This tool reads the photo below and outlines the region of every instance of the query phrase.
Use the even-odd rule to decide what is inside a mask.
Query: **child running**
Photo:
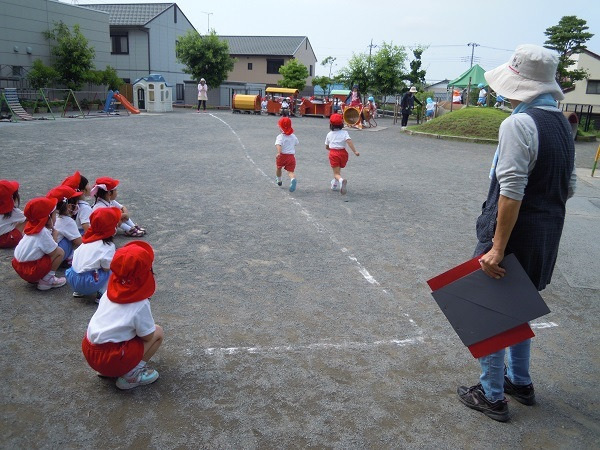
[[[288,117],[283,117],[277,122],[281,132],[276,138],[275,145],[277,150],[276,161],[276,182],[278,186],[282,186],[282,171],[283,167],[287,171],[290,178],[290,184],[289,191],[294,193],[297,183],[295,176],[296,159],[295,158],[295,146],[299,144],[299,141],[295,135],[292,126],[291,119]]]
[[[73,255],[73,251],[81,245],[82,241],[81,235],[72,216],[75,211],[77,200],[83,194],[66,185],[61,185],[50,190],[46,196],[49,198],[53,198],[57,199],[56,209],[58,213],[54,227],[56,234],[55,239],[64,252],[64,259],[65,263],[70,265]]]
[[[20,202],[19,192],[18,191],[19,185],[18,181],[0,180],[0,248],[14,248],[22,238],[25,225],[26,218],[23,213],[19,208]]]
[[[117,187],[120,181],[109,177],[102,177],[97,179],[94,187],[92,188],[91,193],[95,198],[95,203],[92,209],[95,210],[99,208],[116,207],[120,209],[122,213],[120,227],[124,232],[125,236],[132,237],[142,237],[146,234],[146,230],[140,227],[133,222],[129,216],[127,208],[116,201],[117,195]]]
[[[66,178],[61,184],[66,185],[82,193],[81,197],[78,198],[77,203],[77,207],[74,219],[82,236],[90,225],[90,217],[92,210],[92,208],[86,199],[90,197],[91,193],[91,188],[88,179],[82,175],[77,170],[74,174]]]
[[[117,388],[124,390],[152,383],[158,379],[159,375],[157,371],[150,368],[145,365],[158,349],[163,341],[163,329],[155,324],[151,311],[149,299],[155,291],[155,283],[152,267],[154,252],[149,244],[139,241],[134,241],[116,251],[110,266],[112,272],[109,278],[107,292],[101,297],[98,308],[90,321],[85,335],[82,341],[82,351],[89,365],[100,374],[107,377],[118,377],[116,383]]]
[[[89,295],[96,295],[96,303],[105,292],[110,273],[110,265],[116,250],[113,240],[121,217],[121,211],[115,207],[97,209],[91,214],[90,219],[91,225],[82,238],[83,243],[74,251],[72,265],[65,273],[67,281],[74,291],[72,297],[79,298]]]
[[[16,247],[14,253],[12,265],[19,276],[30,283],[37,283],[37,289],[43,291],[63,286],[66,282],[65,277],[56,277],[55,273],[64,258],[64,252],[54,239],[51,231],[55,225],[57,200],[53,198],[39,197],[29,201],[25,207],[24,214],[27,220],[24,230],[25,234]]]
[[[339,186],[341,195],[345,195],[347,191],[347,180],[341,177],[341,169],[346,166],[348,159],[348,153],[346,150],[346,143],[356,156],[360,156],[353,143],[347,131],[343,130],[343,117],[339,114],[332,114],[330,118],[330,131],[327,135],[325,141],[325,147],[329,152],[329,159],[333,172],[334,179],[331,182],[331,190],[337,190]]]

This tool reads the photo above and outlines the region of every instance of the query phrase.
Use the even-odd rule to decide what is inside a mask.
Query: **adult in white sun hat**
[[[499,264],[507,254],[514,253],[533,283],[541,292],[550,282],[556,259],[565,216],[565,203],[574,193],[576,177],[574,171],[574,144],[570,125],[555,103],[565,97],[555,79],[558,57],[555,52],[536,45],[520,45],[508,62],[484,74],[491,89],[510,100],[514,112],[500,125],[498,146],[490,174],[491,181],[488,196],[476,225],[478,242],[474,256],[482,255],[479,260],[483,272],[496,279],[502,278],[506,272]],[[535,404],[535,395],[529,369],[531,339],[509,347],[507,362],[505,366],[505,349],[479,359],[482,371],[479,384],[470,387],[460,386],[457,391],[461,402],[495,420],[506,421],[509,417],[508,406],[504,394],[509,394],[517,401],[526,405]]]

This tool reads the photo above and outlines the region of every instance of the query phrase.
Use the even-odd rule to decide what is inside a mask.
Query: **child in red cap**
[[[74,251],[72,265],[65,273],[67,281],[74,291],[72,297],[80,298],[89,295],[96,295],[97,303],[106,289],[110,273],[110,265],[116,250],[113,240],[121,217],[121,211],[117,208],[111,207],[109,208],[101,208],[93,212],[90,217],[91,225],[82,238],[83,243]]]
[[[65,277],[56,277],[55,273],[64,258],[64,252],[53,238],[52,231],[56,218],[56,208],[57,200],[53,198],[39,197],[29,201],[25,207],[24,214],[27,220],[24,230],[25,234],[16,247],[12,264],[16,272],[25,280],[31,283],[37,283],[37,288],[43,291],[63,286],[66,282]]]
[[[347,180],[342,178],[340,169],[346,166],[348,159],[348,153],[346,149],[346,143],[357,157],[360,155],[356,149],[347,131],[343,129],[343,117],[339,114],[332,114],[330,118],[330,131],[327,135],[325,141],[325,147],[329,152],[329,159],[333,172],[334,179],[331,182],[331,189],[336,190],[340,187],[340,194],[345,195],[347,191]]]
[[[133,222],[129,216],[127,208],[116,201],[117,195],[117,187],[120,181],[109,177],[102,177],[97,179],[94,187],[92,188],[91,193],[95,198],[95,203],[92,209],[95,210],[99,208],[112,207],[116,207],[120,209],[122,213],[120,227],[124,232],[125,236],[134,237],[142,237],[146,234],[146,230],[140,227]]]
[[[55,233],[55,239],[64,252],[64,259],[65,263],[70,264],[72,260],[74,250],[81,245],[82,241],[81,235],[75,221],[72,217],[76,212],[77,202],[82,193],[77,191],[67,185],[62,185],[51,189],[45,197],[57,199],[56,211],[58,213],[54,227]]]
[[[90,217],[92,210],[92,208],[86,199],[90,197],[91,193],[91,188],[88,179],[77,170],[73,175],[67,177],[61,184],[66,185],[82,193],[82,194],[77,200],[77,206],[75,216],[74,218],[81,235],[83,235],[90,225]]]
[[[276,161],[276,182],[278,186],[282,186],[282,168],[285,168],[291,180],[289,189],[290,193],[295,191],[297,182],[294,171],[296,166],[295,151],[295,146],[299,144],[299,141],[295,135],[292,126],[291,119],[288,117],[283,117],[277,122],[281,132],[276,138],[275,145],[277,150]]]
[[[109,377],[118,377],[116,383],[117,388],[125,390],[152,383],[160,376],[157,371],[148,367],[146,363],[160,347],[164,336],[162,328],[154,323],[149,300],[155,290],[155,283],[152,267],[154,255],[151,245],[141,241],[134,241],[117,250],[110,265],[111,273],[109,278],[107,292],[101,297],[97,310],[91,319],[82,342],[82,350],[89,365],[102,375]]]
[[[26,219],[23,213],[18,207],[20,203],[20,199],[18,191],[19,183],[15,181],[4,180],[0,180],[0,248],[15,248],[22,237]]]

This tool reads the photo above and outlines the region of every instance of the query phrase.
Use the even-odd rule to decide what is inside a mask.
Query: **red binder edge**
[[[524,323],[516,327],[476,343],[468,347],[473,357],[480,358],[496,352],[502,349],[513,345],[535,336],[528,323]]]
[[[480,255],[459,265],[427,281],[427,283],[433,292],[469,274],[481,269],[481,266],[479,260],[482,255]]]

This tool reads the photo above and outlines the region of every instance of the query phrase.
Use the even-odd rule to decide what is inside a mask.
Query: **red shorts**
[[[0,236],[0,248],[14,248],[22,238],[22,233],[16,228],[11,231]]]
[[[344,149],[329,149],[329,159],[331,167],[338,167],[343,168],[346,166],[348,159],[348,152]]]
[[[276,160],[277,169],[283,168],[289,172],[294,172],[296,165],[296,160],[294,154],[283,154],[282,152]]]
[[[118,377],[123,375],[131,370],[142,360],[144,352],[144,347],[143,340],[138,336],[128,341],[116,343],[93,344],[89,340],[86,333],[82,341],[82,351],[90,367],[105,376],[110,377]]]
[[[49,273],[52,267],[52,260],[49,255],[44,255],[41,259],[33,261],[21,262],[17,261],[15,257],[12,260],[12,266],[20,277],[26,281],[31,283],[35,283],[41,280],[46,275]]]

